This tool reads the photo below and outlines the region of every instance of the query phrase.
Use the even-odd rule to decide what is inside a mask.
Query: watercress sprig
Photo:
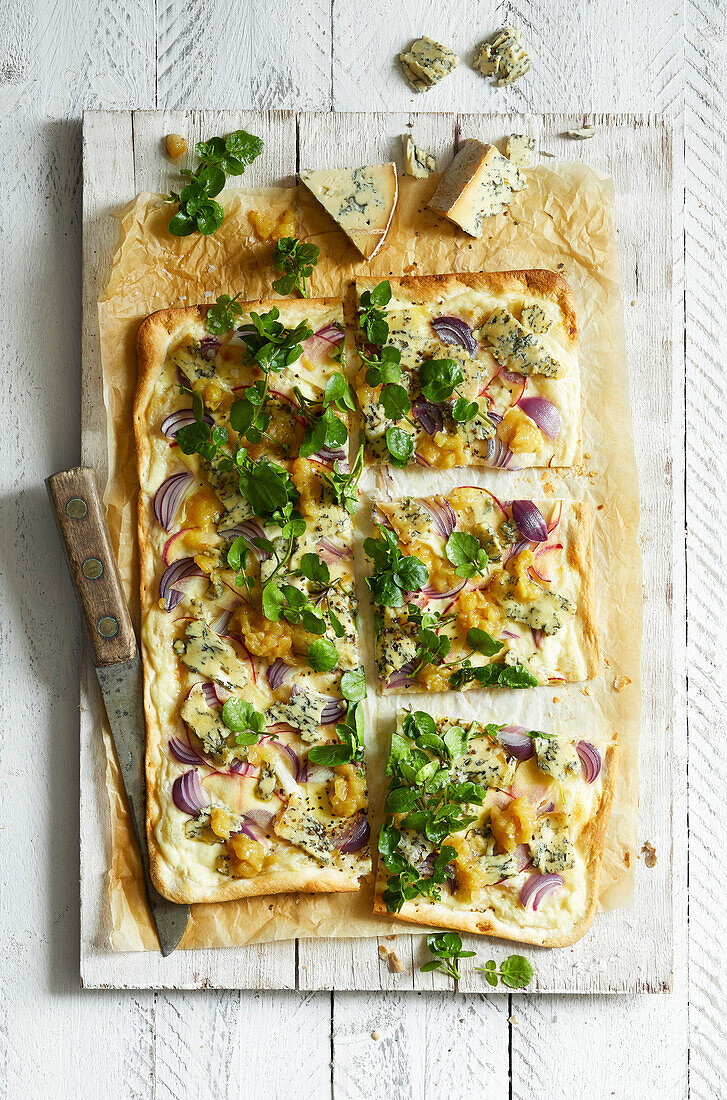
[[[374,568],[373,575],[367,578],[367,583],[372,592],[375,603],[385,606],[398,607],[404,605],[404,592],[419,591],[429,579],[429,569],[415,556],[404,556],[399,549],[397,537],[392,530],[377,524],[378,538],[366,538],[363,545],[365,554],[372,560]]]
[[[461,937],[455,932],[444,932],[427,935],[427,946],[434,959],[424,964],[419,968],[423,972],[430,972],[438,970],[459,981],[461,977],[457,964],[458,959],[475,956],[476,952],[463,950]]]
[[[313,746],[309,751],[308,758],[314,763],[331,767],[350,762],[359,763],[363,760],[364,746],[364,724],[363,709],[360,702],[350,702],[343,722],[336,725],[335,731],[340,743]]]
[[[255,709],[251,703],[239,698],[231,698],[224,703],[221,714],[222,720],[225,726],[236,734],[235,743],[239,745],[251,745],[258,742],[261,734],[265,729],[265,715]]]
[[[206,142],[197,143],[195,151],[201,162],[195,172],[185,168],[180,174],[189,180],[179,193],[173,191],[164,197],[165,202],[179,205],[178,209],[168,223],[169,232],[176,236],[185,236],[197,231],[204,235],[209,235],[217,230],[224,220],[224,208],[214,199],[225,187],[226,175],[240,175],[251,162],[262,152],[264,145],[261,139],[242,130],[237,130],[225,138],[215,137]]]
[[[534,976],[534,969],[531,963],[524,956],[513,954],[503,960],[498,971],[496,961],[488,960],[483,967],[473,967],[477,971],[484,972],[487,983],[492,987],[496,987],[498,983],[498,977],[508,988],[519,989],[526,987],[532,980]]]
[[[320,256],[320,248],[313,244],[304,244],[298,238],[284,237],[276,242],[273,254],[273,264],[276,270],[281,273],[281,277],[272,283],[273,289],[281,295],[290,294],[295,288],[302,297],[307,297],[306,280],[311,276]]]

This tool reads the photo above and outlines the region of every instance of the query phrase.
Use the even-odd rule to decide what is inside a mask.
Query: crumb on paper
[[[624,853],[623,862],[626,867],[630,867],[631,863],[631,852],[627,849]]]
[[[626,686],[632,683],[631,679],[625,675],[619,675],[614,678],[613,687],[615,691],[620,692],[624,690]]]
[[[556,704],[560,702],[561,701],[559,696],[554,696],[552,701]]]
[[[653,868],[657,862],[656,848],[648,842],[644,842],[641,851],[644,855],[644,863],[649,868]]]
[[[377,1030],[372,1030],[371,1035],[372,1040],[378,1041],[381,1037],[381,1033]]]

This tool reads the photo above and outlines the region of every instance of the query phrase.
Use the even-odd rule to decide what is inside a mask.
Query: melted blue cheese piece
[[[266,711],[266,720],[268,724],[284,722],[297,729],[302,739],[310,743],[327,739],[320,729],[322,713],[325,708],[330,702],[330,698],[315,692],[310,691],[304,692],[298,691],[291,693],[288,703],[276,703]]]
[[[409,134],[402,135],[405,174],[417,178],[427,178],[436,168],[436,158],[417,146]]]
[[[184,639],[175,639],[172,644],[175,654],[192,672],[213,680],[228,690],[235,690],[245,686],[249,678],[247,668],[239,659],[232,645],[214,633],[202,619],[195,618],[186,626]]]
[[[465,755],[457,765],[456,772],[460,781],[469,781],[485,787],[508,787],[514,773],[516,762],[506,754],[503,748],[488,739],[477,739],[468,745]]]
[[[403,71],[413,90],[420,93],[428,90],[453,71],[459,60],[458,55],[448,48],[426,36],[423,36],[413,42],[409,51],[399,54],[399,60]]]
[[[532,332],[540,334],[545,333],[551,328],[552,322],[547,316],[542,307],[536,304],[524,307],[521,313],[521,323]]]
[[[305,802],[300,798],[292,797],[273,827],[276,834],[301,849],[324,866],[330,865],[333,848],[332,840],[324,824],[317,819],[308,809]]]
[[[378,674],[382,681],[386,682],[392,674],[398,671],[416,657],[417,643],[412,633],[407,633],[406,624],[398,619],[394,611],[388,608],[383,608],[381,626],[377,638],[377,656],[376,661]]]
[[[227,762],[227,758],[235,754],[229,752],[227,742],[230,735],[230,731],[222,720],[220,712],[208,706],[203,695],[201,685],[195,685],[180,709],[181,718],[201,741],[206,752]]]
[[[423,835],[412,830],[402,830],[397,847],[412,866],[421,871],[429,856],[436,850],[436,846]]]
[[[559,782],[580,775],[582,770],[579,757],[574,745],[570,742],[554,736],[548,737],[536,737],[532,738],[538,766],[540,771],[551,776]]]
[[[473,237],[480,238],[483,234],[486,219],[503,211],[510,205],[516,192],[524,188],[527,182],[517,166],[501,155],[495,147],[470,138],[465,143],[445,173],[428,204],[430,208],[443,215]]]
[[[202,353],[201,346],[198,342],[191,342],[180,345],[170,353],[169,359],[192,384],[201,379],[208,379],[215,376],[216,371],[214,358],[210,358]]]
[[[541,630],[548,636],[555,634],[570,619],[574,616],[576,610],[575,605],[565,597],[555,592],[544,592],[532,602],[524,604],[513,597],[505,597],[501,603],[508,619],[528,625],[535,629]]]
[[[565,372],[565,367],[549,355],[538,341],[533,332],[529,331],[507,309],[499,308],[493,312],[480,328],[479,334],[491,344],[493,353],[498,362],[509,370],[526,376],[539,375],[556,378],[561,377]]]
[[[239,494],[239,480],[233,471],[221,472],[207,463],[205,470],[211,486],[225,510],[217,526],[218,533],[222,536],[244,521],[254,518],[252,510],[248,502]]]
[[[496,84],[501,86],[512,83],[527,73],[530,68],[530,59],[524,47],[522,33],[518,28],[504,27],[489,39],[481,43],[472,66],[484,75],[496,77]]]
[[[560,815],[546,815],[539,819],[533,838],[529,844],[534,866],[543,873],[561,873],[575,866],[574,846],[570,838],[567,824]]]
[[[302,173],[299,178],[350,239],[364,258],[371,259],[383,244],[393,216],[398,193],[397,167],[392,163],[364,167],[324,170]]]

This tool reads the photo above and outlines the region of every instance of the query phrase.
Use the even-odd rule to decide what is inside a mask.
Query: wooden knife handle
[[[101,501],[94,471],[85,466],[53,474],[45,482],[65,548],[80,607],[85,617],[93,649],[95,667],[103,667],[133,658],[136,651],[136,640],[111,543],[105,514]]]

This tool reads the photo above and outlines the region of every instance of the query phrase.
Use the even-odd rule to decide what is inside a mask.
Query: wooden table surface
[[[1,0],[0,115],[2,173],[0,299],[5,303],[0,567],[7,582],[2,616],[2,694],[0,892],[0,1098],[287,1098],[402,1100],[560,1097],[721,1097],[726,1074],[723,845],[727,759],[721,746],[727,690],[723,516],[726,510],[721,329],[725,310],[724,91],[727,75],[725,14],[719,0],[691,3],[629,0],[407,1],[300,0],[296,3],[158,0]],[[661,112],[673,118],[685,162],[686,239],[673,274],[687,311],[686,384],[677,399],[685,427],[687,532],[675,532],[687,565],[686,675],[669,684],[687,737],[676,738],[680,777],[674,804],[675,985],[672,994],[604,997],[322,992],[95,992],[78,990],[78,619],[42,484],[47,473],[78,462],[80,403],[81,111],[93,109],[194,108],[487,112]],[[492,87],[465,64],[426,96],[413,97],[394,66],[394,54],[423,32],[450,44],[466,59],[476,41],[507,21],[523,27],[534,59],[532,73],[509,90]],[[674,592],[674,606],[683,614],[685,592]]]

